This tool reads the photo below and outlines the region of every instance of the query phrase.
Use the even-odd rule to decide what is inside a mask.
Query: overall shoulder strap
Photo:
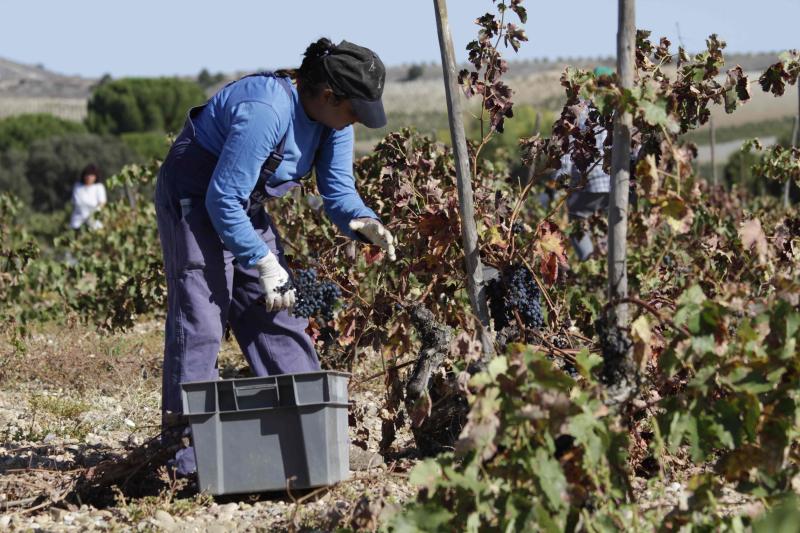
[[[256,185],[250,196],[251,202],[251,206],[256,210],[258,205],[264,203],[268,197],[266,190],[269,178],[274,174],[284,158],[284,153],[286,138],[288,134],[288,130],[284,135],[262,165]],[[286,77],[278,76],[271,72],[263,72],[253,75],[258,77],[258,75],[274,77],[285,91],[291,100],[292,98],[292,91],[290,82]]]
[[[286,77],[276,76],[271,72],[262,74],[265,75],[273,76],[286,92],[290,100],[292,99],[292,95],[291,84]],[[272,171],[273,173],[283,159],[282,153],[283,155],[286,139],[286,133],[280,141],[270,156],[271,159],[275,155],[279,156],[280,158]]]

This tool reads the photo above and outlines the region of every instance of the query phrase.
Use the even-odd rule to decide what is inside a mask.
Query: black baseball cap
[[[369,128],[379,128],[385,126],[387,121],[381,98],[385,81],[385,68],[379,56],[369,49],[343,40],[336,46],[332,48],[324,61],[324,66],[333,92],[338,96],[349,99],[354,111],[360,122]]]

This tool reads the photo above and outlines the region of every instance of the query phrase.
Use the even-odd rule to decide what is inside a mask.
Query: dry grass
[[[80,392],[93,391],[104,393],[115,393],[134,382],[142,382],[151,387],[158,387],[163,344],[160,322],[143,324],[127,334],[103,334],[84,326],[64,326],[50,325],[40,327],[20,343],[12,344],[6,339],[0,340],[0,356],[5,362],[2,372],[5,387],[21,384],[35,383],[48,388],[62,388]]]

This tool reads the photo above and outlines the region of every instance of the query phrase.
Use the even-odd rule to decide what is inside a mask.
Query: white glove
[[[266,310],[270,312],[289,309],[294,306],[296,299],[296,293],[294,288],[282,293],[278,290],[281,287],[289,280],[289,276],[285,269],[280,265],[274,253],[270,252],[257,262],[255,266],[259,273],[259,282],[265,293]]]
[[[391,233],[377,220],[370,218],[358,218],[350,221],[349,226],[351,230],[359,233],[371,243],[381,247],[387,254],[389,259],[393,261],[396,259],[394,243],[394,239]]]

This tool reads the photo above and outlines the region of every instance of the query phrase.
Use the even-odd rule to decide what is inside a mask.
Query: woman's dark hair
[[[96,176],[98,183],[101,179],[101,172],[99,167],[96,164],[92,163],[86,166],[81,172],[80,179],[82,183],[85,180],[86,176],[92,175]]]
[[[327,38],[323,37],[308,46],[304,54],[304,58],[299,69],[284,69],[276,71],[276,75],[292,77],[297,83],[300,90],[305,93],[314,96],[318,95],[321,91],[327,88],[331,88],[325,68],[324,63],[324,59],[336,46]],[[344,96],[338,95],[341,99]]]

